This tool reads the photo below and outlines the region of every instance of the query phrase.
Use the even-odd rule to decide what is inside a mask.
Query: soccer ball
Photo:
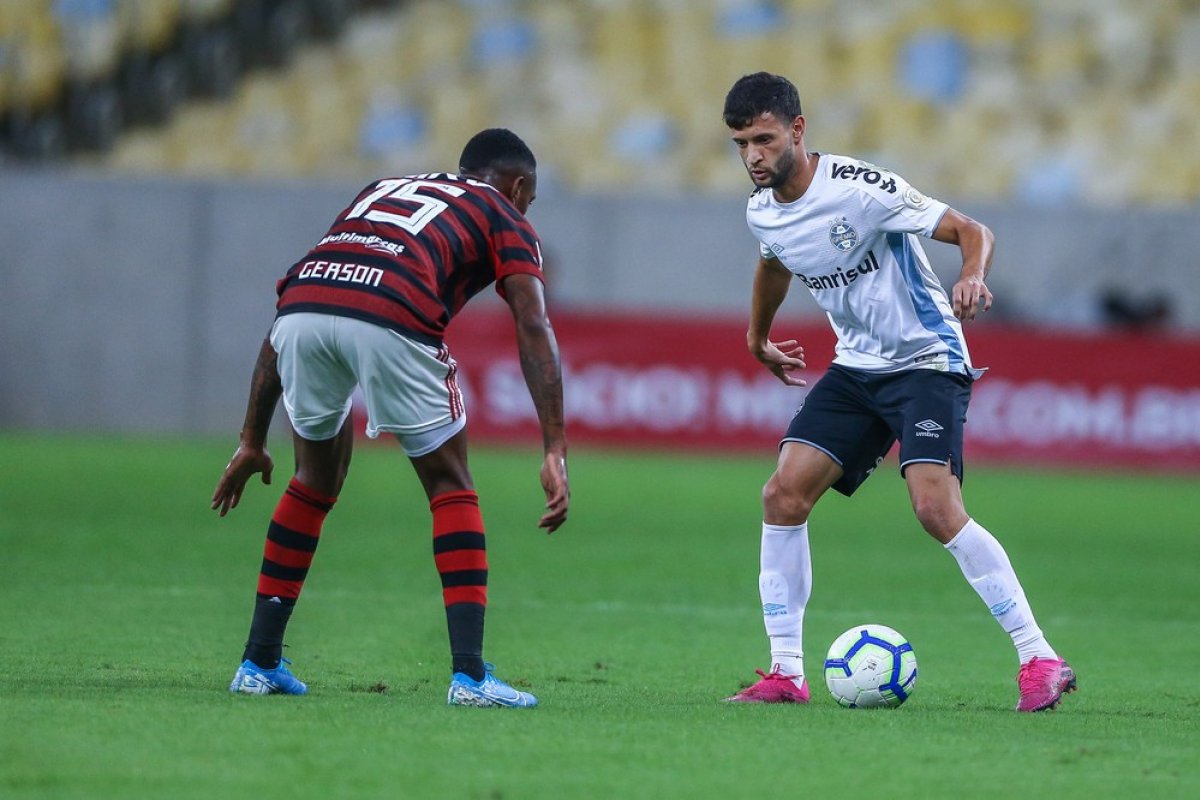
[[[875,624],[866,624],[851,628],[839,636],[830,647],[824,665],[826,686],[839,705],[851,708],[898,707],[907,700],[915,686],[917,675],[917,665],[912,646],[900,633],[886,626]]]

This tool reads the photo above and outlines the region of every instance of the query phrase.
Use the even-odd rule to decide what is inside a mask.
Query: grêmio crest
[[[858,241],[858,236],[857,232],[847,221],[844,216],[835,221],[831,226],[829,230],[829,237],[831,242],[836,249],[841,252],[848,252],[854,249]]]

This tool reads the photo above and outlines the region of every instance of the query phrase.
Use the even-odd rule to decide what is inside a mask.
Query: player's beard
[[[754,182],[757,187],[775,189],[783,185],[791,176],[795,169],[796,163],[795,151],[791,148],[787,148],[780,155],[776,163],[768,170],[769,174],[765,183]]]

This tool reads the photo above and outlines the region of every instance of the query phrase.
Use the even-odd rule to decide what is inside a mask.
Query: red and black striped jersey
[[[327,233],[277,284],[277,314],[316,312],[356,318],[395,330],[430,345],[439,345],[450,320],[471,298],[494,281],[503,297],[502,279],[512,274],[531,274],[543,280],[540,245],[536,232],[520,212],[491,185],[453,174],[439,173],[382,179],[367,186],[339,216]]]

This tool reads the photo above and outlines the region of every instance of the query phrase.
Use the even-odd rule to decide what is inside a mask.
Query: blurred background
[[[755,374],[738,355],[756,250],[742,216],[749,184],[719,116],[725,92],[737,76],[762,69],[788,75],[800,88],[811,148],[873,160],[995,229],[994,310],[972,330],[987,363],[1022,354],[997,405],[1014,437],[1034,429],[1074,437],[1080,459],[1099,441],[1123,447],[1150,429],[1146,460],[1200,464],[1200,163],[1200,2],[1193,0],[266,0],[3,0],[0,9],[0,276],[6,302],[0,325],[0,426],[163,431],[236,431],[256,345],[270,323],[274,280],[317,239],[359,186],[381,175],[454,169],[465,139],[481,127],[510,126],[528,141],[539,158],[540,198],[529,215],[545,241],[553,306],[567,336],[563,353],[578,376],[601,361],[611,370],[660,371]],[[651,341],[691,325],[735,339],[729,360],[696,366],[664,353],[631,367],[628,353],[597,346],[597,335],[648,321]],[[632,438],[680,398],[669,389],[636,385],[625,398],[599,379],[609,396],[574,401],[580,410],[606,409]],[[824,324],[806,292],[795,290],[784,314],[820,337]],[[955,248],[927,246],[942,281],[951,282],[958,268]],[[721,393],[706,383],[695,403],[711,421]],[[629,430],[613,409],[644,408]],[[482,375],[472,391],[484,396],[496,382]]]
[[[1195,110],[1200,104],[1200,5],[1192,0],[1004,0],[232,0],[5,0],[0,11],[0,109],[7,117],[4,151],[11,162],[58,162],[127,174],[326,176],[342,180],[454,165],[464,132],[496,124],[519,127],[544,162],[544,177],[570,191],[741,192],[746,181],[718,121],[723,92],[740,74],[760,68],[788,75],[801,87],[815,147],[860,154],[959,198],[1049,205],[1076,202],[1099,206],[1194,204],[1200,195],[1200,163]]]

